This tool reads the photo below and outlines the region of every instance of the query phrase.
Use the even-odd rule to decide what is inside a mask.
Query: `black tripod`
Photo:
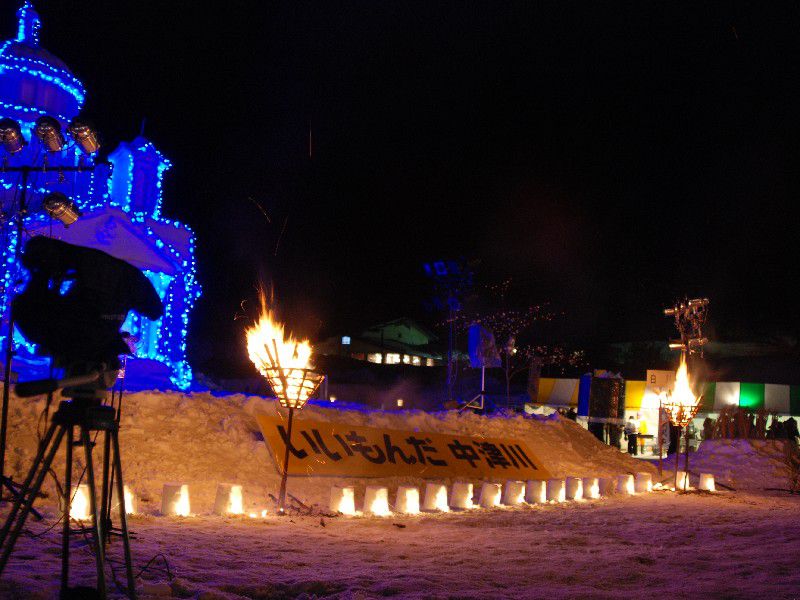
[[[72,398],[61,403],[41,444],[33,464],[22,486],[19,497],[15,502],[0,533],[0,577],[6,566],[29,513],[62,442],[66,441],[65,495],[62,537],[62,561],[60,594],[62,598],[70,598],[69,577],[69,539],[72,532],[91,533],[97,574],[97,590],[99,597],[106,598],[105,567],[106,514],[110,516],[110,496],[108,488],[104,485],[101,506],[97,506],[97,494],[90,431],[104,432],[104,483],[108,481],[108,463],[113,465],[119,509],[120,526],[123,543],[129,598],[135,598],[135,588],[124,499],[124,485],[122,475],[116,412],[113,407],[102,405],[101,400],[104,391],[99,386],[105,375],[97,371],[90,374],[59,382],[51,380],[17,385],[18,396],[35,395],[50,391],[53,387],[80,386],[65,389],[64,395]],[[84,447],[92,528],[72,530],[69,517],[71,498],[73,446]],[[77,427],[79,434],[78,439],[73,438]]]

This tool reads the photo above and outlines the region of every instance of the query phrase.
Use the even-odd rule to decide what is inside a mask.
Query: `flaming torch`
[[[283,465],[278,508],[279,515],[284,513],[293,419],[294,411],[302,409],[324,379],[324,376],[313,371],[311,360],[311,346],[309,340],[297,340],[290,334],[284,333],[284,325],[276,320],[273,312],[268,308],[265,295],[261,293],[261,314],[255,326],[246,329],[247,346],[249,357],[257,369],[266,379],[281,405],[288,409],[288,418],[285,455]]]
[[[678,439],[680,439],[680,430],[688,425],[698,412],[699,404],[701,397],[695,396],[690,386],[685,354],[682,353],[679,367],[677,371],[673,391],[662,405],[668,414],[671,423],[679,429]],[[687,428],[685,466],[685,470],[688,478],[689,442]],[[680,452],[678,448],[676,452],[675,475],[675,488],[678,489],[678,464]]]

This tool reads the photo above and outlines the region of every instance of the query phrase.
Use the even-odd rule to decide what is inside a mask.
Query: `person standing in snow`
[[[786,437],[792,442],[797,442],[797,439],[800,434],[798,427],[797,422],[794,418],[790,417],[783,422],[783,427]]]
[[[637,433],[636,435],[638,447],[638,454],[644,455],[645,444],[646,440],[644,436],[648,433],[648,425],[646,420],[641,417],[641,413],[636,415],[637,423]]]
[[[628,453],[635,456],[638,450],[637,445],[637,425],[633,415],[631,415],[625,425],[624,432],[628,442]]]
[[[711,417],[707,416],[706,417],[703,422],[703,440],[709,440],[713,438],[713,434],[715,422]]]

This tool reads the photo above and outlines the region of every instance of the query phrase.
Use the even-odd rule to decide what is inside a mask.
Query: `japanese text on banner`
[[[289,475],[380,477],[411,476],[427,478],[450,477],[520,479],[548,479],[550,475],[523,442],[513,439],[475,438],[468,436],[386,429],[317,421],[295,420],[292,433]],[[282,417],[259,414],[257,419],[265,439],[274,457],[283,457],[286,449],[286,421]],[[282,460],[276,460],[279,470],[282,466]]]

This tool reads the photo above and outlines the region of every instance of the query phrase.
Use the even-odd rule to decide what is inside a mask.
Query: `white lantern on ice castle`
[[[85,100],[85,88],[62,61],[40,46],[39,39],[40,19],[30,3],[25,1],[17,13],[18,21],[14,37],[0,44],[0,118],[7,117],[20,123],[23,136],[29,144],[20,151],[3,157],[9,165],[39,165],[47,154],[47,168],[32,178],[28,190],[30,211],[25,226],[28,233],[49,235],[74,244],[96,248],[129,262],[144,272],[164,301],[165,315],[153,323],[131,312],[123,327],[137,339],[137,360],[128,362],[127,379],[135,384],[138,377],[150,384],[171,382],[182,389],[191,383],[191,371],[185,359],[185,344],[190,312],[200,292],[195,276],[194,235],[188,226],[162,216],[162,178],[172,164],[144,136],[121,144],[108,156],[113,169],[100,163],[94,170],[77,173],[59,173],[58,166],[77,166],[90,160],[73,144],[60,151],[45,153],[42,143],[32,131],[36,119],[45,115],[56,118],[63,132],[78,115]],[[12,227],[7,227],[9,243],[0,249],[0,310],[6,328],[8,306],[13,284],[18,279],[13,257],[17,241]],[[53,220],[41,209],[44,193],[61,192],[76,204],[83,215],[67,228],[59,220]],[[46,368],[34,354],[35,349],[17,334],[15,338],[19,350],[13,369],[31,375],[45,375],[39,369]],[[12,214],[19,181],[17,173],[3,173],[0,168],[0,200],[4,214]],[[3,344],[9,332],[0,329]],[[8,23],[7,14],[0,22]]]

